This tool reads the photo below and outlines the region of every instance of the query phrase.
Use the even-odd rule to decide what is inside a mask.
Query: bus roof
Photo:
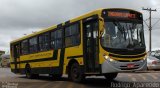
[[[32,37],[38,35],[42,33],[44,33],[48,31],[55,30],[53,29],[57,28],[58,25],[54,25],[45,29],[43,29],[40,31],[27,35],[24,36],[15,40],[14,40],[9,43],[14,43],[24,40],[24,39]],[[71,23],[85,18],[96,14],[99,15],[101,15],[101,11],[105,9],[104,8],[100,8],[102,9],[99,9],[89,12],[86,14],[84,14],[80,16],[74,18],[68,21],[70,22],[71,22]],[[109,9],[120,9],[125,10],[123,9],[128,10],[135,11],[135,10],[123,8],[106,8]],[[65,23],[62,23],[60,24],[65,25]],[[141,12],[136,11],[136,12],[141,13]]]

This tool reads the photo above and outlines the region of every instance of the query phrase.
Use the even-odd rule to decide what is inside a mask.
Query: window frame
[[[21,41],[20,44],[20,55],[26,55],[30,53],[29,50],[29,40],[27,39],[25,39]],[[26,45],[27,51],[27,53],[23,53],[22,51],[24,48],[22,46],[23,41],[27,41],[27,45],[26,43],[27,47]]]
[[[37,38],[38,42],[38,52],[40,52],[47,51],[51,49],[51,42],[50,44],[51,40],[51,33],[52,32],[48,31],[43,33],[38,35],[38,40]],[[48,41],[43,42],[44,37],[45,39],[44,35],[45,37],[48,32]],[[47,44],[48,42],[48,48],[44,48],[45,44]],[[43,49],[41,50],[40,46],[42,43]],[[40,42],[40,37],[42,37],[42,42]]]
[[[52,50],[52,49],[54,50],[58,50],[58,49],[71,47],[78,46],[81,44],[81,22],[80,20],[75,22],[74,22],[63,25],[58,26],[55,28],[54,28],[51,30],[35,35],[27,38],[20,41],[19,40],[20,44],[20,55],[24,55],[33,54],[38,52],[42,52]],[[65,33],[66,27],[68,27],[72,25],[75,25],[73,24],[77,24],[78,32],[75,34],[70,35],[66,36]],[[77,37],[79,38],[78,43],[73,45],[73,44],[66,47],[65,41],[67,37],[68,38],[70,37],[71,39],[74,35],[74,38]],[[44,36],[47,32],[49,37],[47,38],[49,39],[48,42],[47,41],[42,43],[42,42],[39,41],[39,37],[43,35]],[[61,36],[62,37],[53,39],[52,37],[52,33],[57,33],[55,32],[59,30],[61,30]],[[47,46],[49,46],[48,49],[44,50],[40,50],[40,44],[44,44],[46,43],[50,44]],[[22,47],[22,43],[23,41],[27,41],[26,47],[27,53],[22,53],[22,51],[24,48]],[[54,43],[57,41],[59,41],[57,40],[61,41],[61,46],[56,48],[55,44],[53,47],[52,44],[53,46],[52,42],[54,41]],[[36,38],[37,44],[31,45],[30,46],[30,41],[32,38]],[[31,51],[31,46],[36,47],[36,51]],[[43,38],[42,39],[43,41]]]
[[[64,28],[62,27],[58,27],[56,28],[50,32],[50,43],[51,49],[57,50],[63,48],[64,46]],[[60,38],[58,37],[57,39],[57,37],[53,39],[52,36],[52,32],[54,37],[55,37],[56,31],[58,31],[61,30],[61,37]],[[60,47],[56,47],[55,45],[56,41],[61,41],[61,46]],[[52,43],[53,41],[54,43],[55,44]]]
[[[38,35],[32,37],[31,36],[28,40],[29,45],[28,43],[29,54],[31,54],[39,52],[38,43],[39,45],[38,39]],[[36,38],[37,42],[37,44],[36,44],[30,45],[30,40],[34,38]],[[34,51],[31,52],[30,48],[32,47],[30,46],[34,47],[34,45],[35,45],[37,49],[38,50]]]
[[[81,22],[79,21],[75,21],[77,22],[70,23],[64,26],[64,48],[72,47],[77,46],[79,46],[81,43]],[[65,31],[67,27],[72,26],[70,25],[74,25],[75,24],[79,25],[77,26],[78,28],[78,33],[66,36],[66,31]],[[74,45],[73,44],[68,46],[66,46],[66,41],[65,43],[66,38],[70,37],[71,39],[73,37],[74,35],[74,38],[78,36],[79,36],[79,43],[78,43]]]

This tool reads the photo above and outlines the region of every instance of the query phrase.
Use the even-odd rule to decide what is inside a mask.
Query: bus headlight
[[[106,60],[110,59],[108,58],[110,57],[105,55],[104,58]]]
[[[105,54],[104,59],[110,62],[116,63],[119,62],[113,59],[108,56],[106,56]]]
[[[110,58],[110,60],[109,58],[110,62],[115,62],[116,60]]]
[[[118,63],[118,61],[111,58],[110,57],[109,61],[114,64]]]

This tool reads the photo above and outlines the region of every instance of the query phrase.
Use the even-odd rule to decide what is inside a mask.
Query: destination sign
[[[129,20],[130,19],[139,20],[143,20],[143,18],[142,14],[136,11],[123,9],[106,9],[102,11],[102,17],[107,18],[112,18],[110,19],[114,18],[119,19],[124,19]]]
[[[108,11],[108,16],[111,17],[115,17],[128,18],[136,19],[136,14],[127,13],[123,12],[118,12]]]

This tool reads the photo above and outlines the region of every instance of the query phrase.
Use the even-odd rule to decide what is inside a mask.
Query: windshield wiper
[[[124,40],[126,40],[126,36],[124,27],[122,27],[122,25],[118,22],[119,21],[115,19],[116,21],[117,22],[114,21],[113,23],[118,27],[118,31],[119,29],[121,33],[124,34]]]
[[[125,27],[121,25],[118,21],[117,19],[116,22],[112,22],[119,28],[117,29],[121,31],[120,32],[125,36],[123,37],[126,42],[126,35],[127,35],[125,31]]]
[[[127,48],[131,48],[135,46],[132,44],[131,45],[131,40],[132,42],[134,41],[129,38],[133,36],[131,36],[132,32],[130,35],[129,30],[131,32],[129,29],[128,25],[127,24],[128,23],[124,23],[126,24],[126,29],[125,28],[124,25],[122,28],[122,26],[117,20],[116,22],[112,22],[117,26],[118,26],[118,28],[123,35],[124,33],[124,38],[126,41],[126,34],[125,30],[126,30],[127,30],[129,43],[128,42]]]

